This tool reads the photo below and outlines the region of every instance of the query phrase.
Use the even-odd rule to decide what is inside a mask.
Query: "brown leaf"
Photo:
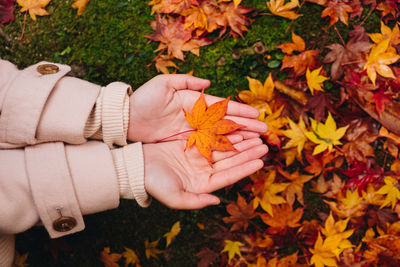
[[[117,253],[110,253],[110,249],[109,247],[105,247],[101,253],[100,256],[100,261],[102,261],[105,267],[119,267],[119,265],[117,262],[121,259],[122,255]]]
[[[238,193],[238,198],[236,203],[230,204],[228,204],[226,208],[228,213],[232,216],[226,217],[224,217],[223,220],[226,223],[234,223],[230,229],[232,231],[239,230],[243,228],[244,231],[246,231],[248,226],[249,220],[255,217],[256,215],[254,209],[254,205],[252,200],[250,203],[247,203],[245,199],[239,194]]]

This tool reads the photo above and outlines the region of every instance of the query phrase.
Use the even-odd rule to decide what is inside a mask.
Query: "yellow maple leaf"
[[[327,149],[330,151],[333,149],[333,145],[340,145],[342,144],[339,140],[343,137],[346,131],[349,126],[348,125],[337,129],[336,124],[329,111],[328,117],[325,124],[322,123],[310,118],[312,131],[309,131],[305,133],[309,140],[318,145],[314,148],[313,155],[319,154]]]
[[[72,4],[72,8],[77,9],[78,9],[77,11],[77,15],[79,16],[83,14],[86,8],[86,7],[90,0],[74,0],[76,1]]]
[[[390,45],[396,45],[400,43],[400,31],[397,23],[392,30],[386,25],[381,20],[381,33],[376,33],[368,34],[368,35],[375,44],[378,44],[385,40],[389,39],[390,41]]]
[[[390,40],[386,39],[372,47],[370,54],[366,56],[367,61],[363,69],[367,70],[367,74],[370,79],[374,85],[376,81],[377,73],[386,78],[395,78],[393,72],[388,65],[395,63],[400,57],[396,52],[396,51],[393,47],[389,46]]]
[[[276,195],[285,190],[289,184],[287,183],[274,183],[276,175],[276,171],[272,170],[266,175],[268,175],[264,182],[263,188],[260,191],[253,187],[252,190],[255,196],[256,196],[253,203],[255,209],[260,205],[267,213],[273,216],[273,212],[272,205],[286,203],[285,199],[281,196]],[[260,176],[260,172],[255,174]]]
[[[20,11],[21,12],[29,12],[30,17],[35,21],[37,20],[36,16],[42,16],[49,15],[49,14],[44,8],[49,4],[50,0],[17,0],[17,3],[22,7]]]
[[[327,237],[324,241],[320,233],[318,233],[318,236],[315,244],[314,245],[314,249],[310,248],[310,250],[313,255],[311,258],[311,262],[310,263],[315,265],[316,267],[333,266],[337,267],[337,263],[336,256],[333,252],[334,250],[338,248],[340,243],[343,240],[337,235]]]
[[[314,94],[314,90],[323,91],[322,85],[324,81],[328,80],[328,78],[324,76],[320,75],[321,69],[322,71],[322,65],[321,67],[312,71],[311,71],[307,68],[306,74],[307,84],[313,96]]]
[[[239,92],[239,98],[245,102],[245,103],[250,105],[256,108],[261,112],[265,112],[268,114],[272,114],[271,108],[268,103],[274,99],[274,83],[271,74],[271,72],[263,84],[259,80],[247,77],[249,84],[249,90],[243,90]]]
[[[125,266],[127,266],[131,264],[139,264],[139,259],[137,255],[134,250],[130,249],[131,248],[124,247],[125,251],[125,252],[122,253],[122,255],[125,259]]]
[[[240,257],[241,257],[240,247],[243,246],[244,246],[244,244],[238,241],[225,240],[225,246],[221,253],[226,252],[228,252],[228,263],[230,264],[232,259],[237,255]]]
[[[145,240],[145,254],[147,259],[149,259],[152,257],[156,259],[159,259],[157,255],[163,253],[163,250],[158,249],[157,246],[158,244],[160,239],[154,241],[152,242],[147,241],[149,240]]]
[[[289,123],[289,125],[291,129],[286,130],[282,133],[287,137],[291,139],[284,145],[283,149],[294,148],[292,147],[297,147],[297,151],[299,155],[300,155],[304,147],[305,142],[308,140],[305,134],[306,130],[306,126],[301,116],[298,123],[299,124],[297,124],[290,119],[288,119]]]
[[[380,188],[376,193],[377,194],[386,195],[386,197],[383,203],[380,208],[382,208],[386,206],[391,203],[392,209],[393,209],[397,202],[400,198],[400,192],[396,187],[395,185],[398,184],[398,180],[395,179],[389,176],[388,176],[384,178],[385,185]]]
[[[292,207],[297,195],[297,199],[300,204],[304,205],[303,194],[303,189],[304,183],[308,182],[310,180],[315,176],[311,175],[307,175],[301,174],[297,171],[290,173],[285,171],[280,168],[278,168],[279,172],[287,179],[291,181],[286,189],[285,189],[284,193],[286,196],[286,200],[289,205]]]
[[[348,222],[350,218],[348,218],[345,220],[339,220],[335,222],[335,221],[331,212],[325,222],[325,227],[321,229],[321,232],[327,237],[338,235],[342,239],[339,244],[337,248],[332,251],[338,258],[340,254],[344,249],[353,247],[353,246],[349,240],[346,240],[354,233],[354,229],[345,231],[347,227]]]
[[[338,197],[338,203],[332,201],[328,201],[324,200],[325,203],[327,203],[332,211],[341,218],[358,217],[364,215],[364,211],[366,204],[363,198],[359,196],[358,190],[352,191],[349,188],[346,192],[346,196],[342,196],[341,193]]]
[[[284,129],[280,129],[288,123],[288,119],[285,117],[281,117],[281,115],[282,111],[284,107],[283,104],[280,108],[271,114],[267,116],[266,117],[264,112],[260,114],[259,120],[264,121],[268,126],[268,132],[267,132],[263,134],[266,138],[268,143],[280,147],[281,143],[281,141],[279,137],[284,135]]]
[[[298,17],[302,16],[301,14],[297,14],[297,13],[291,10],[292,9],[299,6],[299,1],[297,0],[291,0],[287,3],[285,5],[285,0],[272,0],[266,3],[268,8],[272,14],[293,20],[297,19]]]
[[[26,261],[28,257],[29,253],[25,253],[21,255],[18,251],[15,251],[15,253],[13,267],[26,267],[29,265],[26,262]]]
[[[177,221],[172,227],[169,233],[164,234],[164,236],[166,239],[166,247],[168,247],[173,239],[180,233],[181,229],[180,225],[180,221]]]
[[[276,234],[285,230],[288,228],[296,228],[301,225],[299,222],[303,216],[304,208],[299,208],[295,210],[287,204],[280,205],[273,205],[273,212],[276,216],[271,216],[270,214],[264,213],[260,214],[260,218],[261,218],[263,222],[271,227],[267,229],[267,232],[271,234]]]

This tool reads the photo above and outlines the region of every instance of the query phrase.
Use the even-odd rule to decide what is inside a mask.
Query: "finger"
[[[213,195],[209,194],[197,194],[189,192],[183,191],[182,191],[169,207],[171,208],[180,209],[199,209],[212,205],[218,205],[220,202],[219,198]]]
[[[168,87],[172,88],[176,90],[182,90],[186,89],[193,90],[200,90],[204,88],[208,88],[210,85],[210,81],[205,79],[198,78],[191,75],[183,74],[172,74],[168,75],[168,74],[164,76],[166,76],[167,82]]]
[[[262,144],[260,145],[254,146],[231,157],[220,160],[213,164],[213,172],[216,173],[233,167],[238,166],[246,162],[257,159],[263,156],[268,152],[268,148],[266,145]]]
[[[242,130],[251,131],[260,133],[264,133],[268,131],[268,127],[266,123],[255,119],[246,118],[235,116],[227,116],[224,118],[229,119],[237,123],[246,126],[240,129]]]
[[[229,168],[223,171],[216,173],[211,176],[208,188],[210,193],[211,192],[218,190],[222,188],[230,185],[252,174],[257,171],[263,167],[263,161],[259,159],[256,159],[231,168]]]
[[[216,151],[212,153],[212,161],[215,162],[220,161],[224,159],[228,158],[243,151],[247,150],[255,146],[260,145],[262,144],[262,140],[259,138],[255,138],[251,139],[248,139],[234,145],[234,147],[239,151],[237,152],[233,151],[223,152]]]
[[[233,133],[234,134],[230,134],[226,136],[231,143],[234,144],[238,143],[242,141],[243,141],[243,136],[239,134]]]
[[[260,137],[260,134],[255,132],[250,131],[238,130],[234,132],[233,133],[233,134],[237,134],[242,136],[244,140],[245,139],[249,139],[256,138]]]

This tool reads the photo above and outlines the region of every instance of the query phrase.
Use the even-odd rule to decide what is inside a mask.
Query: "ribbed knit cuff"
[[[14,235],[1,235],[0,238],[0,266],[5,267],[11,267],[13,263],[14,259],[15,249],[15,240]]]
[[[148,207],[151,202],[151,198],[147,193],[145,189],[144,180],[144,165],[142,145],[139,141],[138,143],[130,144],[122,148],[112,150],[112,153],[117,174],[118,178],[120,195],[121,198],[130,199],[135,199],[140,206],[144,207]]]
[[[115,82],[110,84],[104,88],[104,92],[102,106],[102,124],[103,140],[109,147],[113,147],[113,144],[123,146],[127,144],[126,140],[127,132],[127,119],[129,115],[126,110],[129,105],[129,97],[127,93],[130,89],[129,85],[125,84],[121,82]]]

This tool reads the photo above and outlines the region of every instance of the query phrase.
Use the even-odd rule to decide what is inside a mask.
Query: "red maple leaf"
[[[3,24],[7,23],[10,21],[14,20],[14,8],[15,10],[14,4],[14,0],[0,0],[0,23]]]
[[[358,188],[359,194],[371,183],[378,183],[382,182],[387,173],[385,173],[384,169],[375,163],[374,159],[370,159],[365,162],[361,162],[357,161],[353,162],[347,170],[344,170],[341,172],[352,179],[348,180],[345,186],[346,189],[349,188],[353,190]]]
[[[384,86],[375,93],[374,94],[372,98],[372,102],[374,102],[376,107],[377,113],[378,111],[379,116],[381,116],[383,111],[385,110],[385,105],[388,104],[392,103],[392,99],[389,95],[385,94],[384,90]]]

